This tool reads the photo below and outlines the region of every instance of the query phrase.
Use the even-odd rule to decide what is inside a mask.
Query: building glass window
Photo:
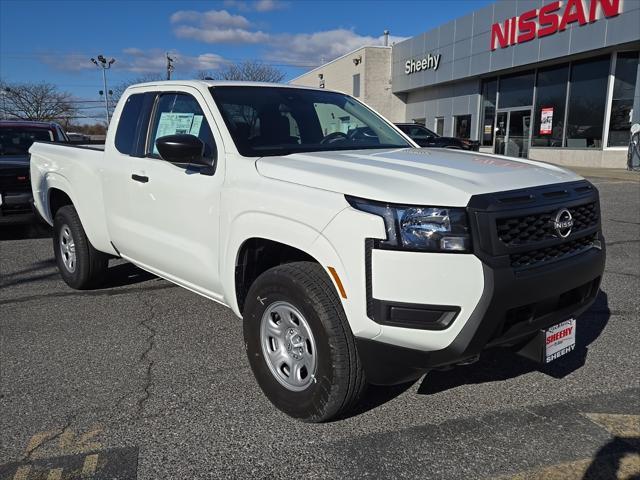
[[[606,104],[607,87],[610,64],[610,55],[574,63],[571,69],[571,73],[565,146],[572,148],[602,148],[602,143],[603,126]]]
[[[455,117],[455,124],[454,136],[458,138],[466,139],[470,139],[471,129],[471,115],[460,115]]]
[[[534,84],[534,72],[527,72],[520,74],[500,77],[499,88],[499,109],[523,106],[528,106],[532,104]]]
[[[495,117],[496,98],[497,88],[497,79],[493,79],[484,81],[482,87],[483,109],[483,119],[481,136],[482,140],[482,145],[487,146],[493,145],[493,141]]]
[[[561,147],[563,140],[564,121],[567,86],[569,71],[568,64],[539,70],[537,76],[537,85],[534,118],[534,128],[532,136],[532,147]]]
[[[637,75],[639,52],[622,52],[617,55],[615,71],[615,78],[613,92],[609,129],[608,146],[612,147],[617,146],[627,146],[629,141],[631,122],[633,112],[634,96]]]
[[[444,135],[444,119],[443,117],[439,117],[435,119],[435,130],[437,134],[437,135],[442,136]]]
[[[359,97],[360,95],[360,74],[356,74],[354,75],[353,76],[353,96],[355,97]]]

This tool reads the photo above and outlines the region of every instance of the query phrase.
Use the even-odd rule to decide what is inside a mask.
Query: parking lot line
[[[606,430],[613,435],[627,438],[636,437],[640,438],[640,415],[607,414],[595,413],[586,413],[585,416]]]
[[[51,470],[50,470],[47,476],[47,480],[62,480],[63,468],[56,468]]]
[[[13,477],[13,480],[27,480],[28,477],[31,470],[31,466],[30,465],[26,465],[18,468],[15,473]]]
[[[82,471],[82,477],[84,478],[89,477],[94,475],[96,471],[98,459],[99,454],[94,454],[86,456],[84,461]]]
[[[587,418],[606,431],[614,437],[614,441],[618,441],[627,444],[629,448],[627,452],[615,453],[551,465],[544,466],[540,468],[512,475],[500,476],[495,480],[581,480],[585,478],[631,480],[640,478],[640,454],[633,446],[640,438],[640,415],[597,413],[581,413]],[[594,471],[597,476],[593,477]]]

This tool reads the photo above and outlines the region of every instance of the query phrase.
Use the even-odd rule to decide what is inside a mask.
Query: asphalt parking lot
[[[240,322],[225,308],[121,262],[113,262],[106,285],[100,290],[79,293],[68,288],[56,272],[48,232],[0,226],[0,479],[131,478],[148,479],[233,478],[431,478],[578,479],[640,478],[640,321],[640,182],[623,178],[591,178],[601,191],[608,258],[602,290],[594,307],[577,321],[577,351],[543,369],[506,351],[489,352],[475,365],[430,373],[416,383],[392,388],[374,388],[351,417],[327,424],[309,425],[290,419],[272,407],[256,385],[245,356]]]

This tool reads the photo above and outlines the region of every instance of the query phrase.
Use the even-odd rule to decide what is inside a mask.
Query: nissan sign
[[[506,20],[502,23],[493,23],[491,30],[491,51],[496,50],[498,46],[502,48],[551,35],[557,32],[566,30],[567,26],[573,23],[577,23],[581,26],[596,22],[601,14],[608,18],[619,15],[621,0],[568,0],[565,5],[562,1],[555,1],[540,8],[527,11],[518,16]]]

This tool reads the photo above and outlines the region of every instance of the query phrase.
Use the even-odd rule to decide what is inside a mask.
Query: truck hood
[[[503,191],[578,180],[582,178],[574,173],[554,165],[529,160],[501,157],[475,152],[434,148],[426,149],[406,148],[404,149],[363,150],[299,153],[279,157],[275,156],[263,157],[257,160],[256,167],[259,173],[265,177],[368,199],[394,203],[457,206],[466,206],[471,195]]]

